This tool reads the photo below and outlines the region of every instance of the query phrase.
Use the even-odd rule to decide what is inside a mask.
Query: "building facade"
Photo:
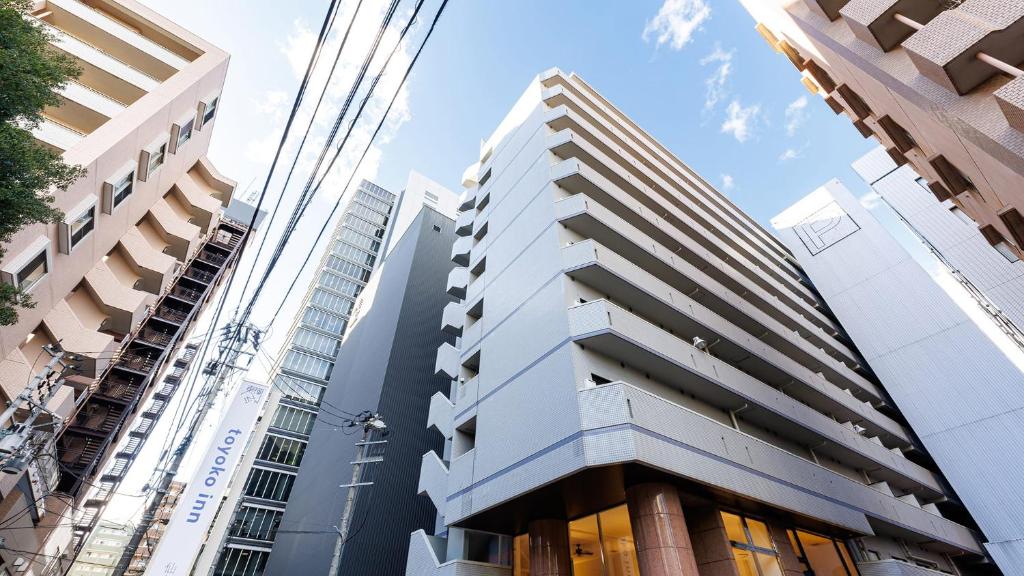
[[[385,238],[383,252],[385,257],[389,254],[395,245],[419,214],[421,207],[427,206],[442,214],[454,219],[458,211],[458,195],[416,171],[410,171],[405,187],[399,195],[395,218],[388,230]]]
[[[1019,68],[1024,60],[1024,1],[1008,0],[741,0],[772,47],[789,58],[801,73],[804,85],[813,93],[821,95],[834,112],[848,116],[863,136],[876,138],[899,165],[910,164],[940,201],[948,200],[970,217],[991,246],[1024,257],[1024,86],[1024,72]]]
[[[1024,427],[1024,402],[1018,392],[1024,385],[1024,374],[943,291],[926,272],[838,181],[830,182],[773,219],[773,225],[862,352],[869,365],[981,529],[985,547],[1004,575],[1024,573],[1024,486],[1016,467],[1024,456],[1020,432]]]
[[[448,438],[445,451],[423,455],[419,487],[441,513],[437,534],[412,533],[406,574],[604,575],[938,574],[972,566],[984,553],[973,532],[958,520],[965,515],[904,422],[786,247],[577,76],[551,70],[536,78],[481,149],[480,160],[467,170],[448,291],[462,301],[445,310],[443,326],[461,332],[459,343],[439,348],[436,369],[452,380],[450,394],[432,404],[428,421]]]
[[[999,327],[1020,346],[1024,345],[1024,264],[1013,251],[998,249],[993,251],[973,221],[949,199],[939,202],[931,195],[925,180],[913,171],[909,165],[899,166],[880,147],[853,163],[854,169],[971,294]]]
[[[0,394],[4,402],[13,401],[35,374],[43,373],[52,353],[63,350],[76,375],[65,378],[46,406],[63,424],[33,435],[36,447],[28,459],[27,474],[4,475],[0,482],[0,516],[4,523],[5,546],[0,558],[8,566],[28,562],[18,573],[37,574],[65,571],[95,523],[122,471],[105,467],[117,457],[128,463],[135,453],[111,454],[141,403],[153,396],[152,382],[181,344],[184,334],[234,260],[246,226],[221,217],[232,196],[236,183],[220,174],[206,157],[228,63],[227,54],[133,0],[47,0],[33,3],[32,17],[53,35],[53,47],[75,58],[83,73],[61,91],[61,105],[47,108],[33,135],[44,145],[60,152],[67,163],[84,167],[86,175],[56,196],[56,204],[67,216],[62,223],[24,227],[4,247],[0,279],[29,293],[37,306],[19,311],[19,323],[0,329]],[[6,433],[15,422],[4,422]]]
[[[86,541],[75,563],[68,572],[68,576],[113,576],[115,572],[115,567],[131,537],[131,529],[125,526],[101,521]]]
[[[350,521],[351,531],[340,558],[338,574],[403,574],[408,550],[408,534],[419,529],[434,529],[436,510],[429,500],[417,496],[417,479],[423,452],[444,449],[444,436],[426,425],[433,396],[446,397],[449,379],[434,374],[434,352],[441,343],[455,343],[455,334],[437,331],[445,307],[452,299],[445,291],[446,278],[454,265],[449,258],[455,238],[453,219],[425,206],[409,225],[356,304],[357,309],[338,355],[324,401],[328,406],[315,423],[265,574],[328,574],[338,537],[332,526],[340,526],[347,490],[339,486],[353,482],[350,462],[356,460],[358,430],[340,426],[346,414],[357,414],[365,410],[378,413],[387,425],[388,435],[373,434],[370,441],[387,441],[366,447],[363,458],[368,460],[358,481],[374,484],[359,488]]]
[[[209,538],[197,561],[196,574],[247,575],[262,574],[290,495],[334,367],[334,362],[356,301],[378,265],[384,237],[393,218],[397,196],[373,183],[363,180],[347,203],[296,316],[285,345],[274,366],[271,378],[274,386],[226,498],[222,503]]]

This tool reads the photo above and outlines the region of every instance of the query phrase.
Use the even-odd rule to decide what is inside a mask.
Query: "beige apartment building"
[[[5,541],[0,553],[0,569],[20,574],[61,573],[96,522],[99,514],[148,432],[130,426],[140,405],[172,389],[150,386],[180,346],[195,317],[234,260],[246,227],[221,216],[236,186],[206,159],[229,55],[133,0],[47,0],[34,3],[32,15],[52,33],[54,47],[75,57],[83,73],[61,91],[61,105],[44,111],[45,119],[33,133],[40,142],[63,153],[66,163],[83,166],[88,173],[56,198],[66,217],[62,223],[30,226],[15,234],[0,264],[0,279],[28,291],[37,305],[20,311],[18,324],[0,329],[0,401],[12,402],[51,359],[46,346],[59,345],[72,365],[28,439],[35,445],[19,472],[0,477],[0,533]],[[113,448],[122,436],[132,439],[114,455]]]
[[[1024,256],[1024,94],[1024,0],[740,0],[755,19],[760,33],[801,71],[804,85],[813,93],[820,95],[834,112],[848,116],[862,135],[879,140],[899,166],[909,163],[924,178],[939,201],[949,199],[973,219],[988,242],[1011,260]]]

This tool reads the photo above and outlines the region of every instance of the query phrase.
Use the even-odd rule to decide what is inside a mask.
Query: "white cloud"
[[[323,47],[322,55],[307,87],[307,95],[295,118],[290,136],[275,173],[275,181],[279,187],[287,172],[306,127],[310,122],[317,99],[326,86],[325,96],[313,122],[309,137],[300,155],[289,188],[290,196],[296,194],[309,178],[322,148],[348,95],[351,86],[371,45],[387,3],[375,3],[374,9],[361,9],[333,76],[328,80],[328,73],[341,41],[341,32],[330,35]],[[399,48],[389,64],[388,72],[382,77],[333,167],[324,175],[327,165],[348,128],[368,87],[397,41],[400,27],[404,25],[404,17],[396,15],[384,36],[364,79],[341,124],[336,138],[321,167],[317,169],[316,180],[324,179],[318,195],[334,199],[347,191],[343,189],[386,108],[411,58],[409,41]],[[267,91],[252,107],[274,127],[264,137],[247,143],[246,156],[268,165],[277,146],[292,103],[293,93]],[[380,132],[352,180],[351,189],[363,178],[372,179],[377,175],[382,156],[380,146],[393,138],[400,127],[411,118],[408,87],[403,86]],[[296,21],[286,39],[277,45],[297,80],[303,76],[317,35],[304,21]],[[419,26],[415,26],[406,39],[416,39]],[[339,14],[339,20],[351,18],[350,14]],[[304,219],[313,218],[312,211],[308,211]]]
[[[741,105],[738,99],[734,99],[730,103],[726,111],[726,119],[722,124],[720,128],[721,133],[732,134],[740,143],[745,142],[751,138],[755,130],[761,119],[761,109],[760,104],[755,104],[745,107]]]
[[[706,91],[704,108],[707,111],[712,109],[729,94],[726,85],[732,70],[732,62],[734,51],[725,51],[716,43],[714,51],[700,60],[702,67],[714,63],[719,63],[714,73],[705,80]]]
[[[802,150],[798,150],[793,148],[788,148],[779,156],[778,160],[781,162],[785,162],[799,158],[802,156]]]
[[[694,33],[701,28],[702,24],[711,17],[711,9],[706,0],[665,0],[658,13],[646,23],[642,36],[645,41],[650,41],[651,37],[655,37],[657,46],[668,43],[673,50],[680,50],[690,42]]]
[[[732,175],[723,173],[721,175],[722,187],[721,185],[723,191],[727,191],[732,190],[735,186],[735,180]]]
[[[806,96],[801,96],[788,105],[785,111],[786,129],[787,135],[793,136],[806,119],[806,108],[808,104],[808,100]]]
[[[882,203],[882,198],[876,191],[872,191],[865,194],[859,198],[859,203],[865,208],[869,210],[873,210],[879,207]]]

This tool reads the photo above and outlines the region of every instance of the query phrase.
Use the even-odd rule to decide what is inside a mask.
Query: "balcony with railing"
[[[905,40],[938,15],[947,7],[943,3],[936,0],[851,0],[841,11],[841,15],[852,31],[860,40],[877,46],[887,52],[897,47]]]

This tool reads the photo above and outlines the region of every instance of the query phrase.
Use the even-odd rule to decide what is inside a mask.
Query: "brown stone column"
[[[629,514],[638,555],[639,572],[644,576],[699,576],[695,558],[677,490],[671,484],[647,483],[630,487],[626,491]]]
[[[726,533],[724,524],[719,510],[712,507],[703,507],[687,511],[688,526],[698,569],[702,576],[739,576],[729,540]]]
[[[528,525],[530,560],[530,576],[570,576],[571,568],[567,521],[554,519],[532,520]]]
[[[779,553],[780,560],[785,576],[802,576],[804,573],[798,557],[794,550],[786,532],[786,529],[774,523],[769,523],[768,526],[771,537]]]

